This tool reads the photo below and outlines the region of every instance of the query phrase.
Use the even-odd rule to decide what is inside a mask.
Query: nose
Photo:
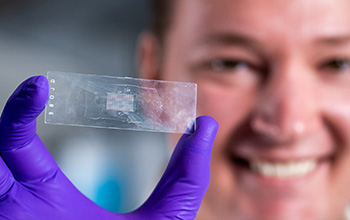
[[[316,89],[312,82],[312,78],[308,72],[299,68],[285,68],[283,69],[271,74],[271,78],[267,79],[264,85],[262,85],[258,100],[252,116],[251,123],[252,130],[260,135],[264,136],[275,142],[281,143],[291,141],[300,138],[314,127],[318,119],[317,111],[318,107],[316,93]]]

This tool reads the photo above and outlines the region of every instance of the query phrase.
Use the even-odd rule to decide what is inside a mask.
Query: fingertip
[[[48,88],[49,84],[47,78],[45,76],[41,75],[36,75],[38,76],[33,76],[28,79],[28,81],[27,85],[30,86],[36,86],[34,87],[44,89]]]
[[[217,131],[219,125],[218,123],[213,117],[204,115],[205,116],[199,116],[196,120],[197,125],[200,126],[207,126],[211,128],[216,130]]]
[[[36,104],[42,106],[42,101],[40,100],[45,100],[44,104],[46,104],[46,102],[49,92],[49,85],[47,80],[46,77],[42,76],[43,75],[39,75],[37,76],[33,76],[27,79],[20,84],[8,99],[7,103],[11,102],[13,99],[17,99],[23,100],[21,99],[25,98],[27,103],[29,98],[29,100],[40,101]]]
[[[181,137],[175,150],[179,149],[183,150],[187,152],[198,152],[203,155],[210,156],[212,147],[218,130],[218,125],[217,121],[213,118],[209,116],[201,116],[196,119],[196,124],[194,132],[191,134],[185,134]]]
[[[219,125],[217,121],[213,118],[209,116],[201,116],[196,119],[196,129],[195,133],[197,136],[204,137],[207,139],[212,140],[214,139],[217,133]]]
[[[21,83],[9,98],[4,108],[1,118],[1,126],[13,129],[24,125],[32,122],[42,111],[45,107],[48,98],[49,90],[49,85],[47,79],[43,76],[33,76]]]
[[[19,97],[20,96],[26,97],[28,99],[29,103],[32,107],[36,107],[40,109],[44,108],[48,98],[49,90],[49,85],[48,81],[45,76],[39,75],[38,76],[34,76],[25,81],[25,83],[21,90],[23,91],[23,94],[19,93]]]

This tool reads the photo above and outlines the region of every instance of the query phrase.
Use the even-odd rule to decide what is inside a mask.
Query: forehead
[[[285,38],[311,38],[320,35],[350,34],[350,0],[283,0],[179,0],[174,14],[173,25],[173,29],[177,30],[181,30],[186,33],[197,33],[197,35],[215,31],[237,31],[264,38],[269,38],[283,34]]]

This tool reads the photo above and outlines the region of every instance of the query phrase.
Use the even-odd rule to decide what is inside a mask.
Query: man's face
[[[342,218],[344,207],[350,199],[350,23],[350,0],[326,0],[316,1],[294,0],[178,0],[171,25],[163,46],[160,72],[163,80],[189,81],[198,83],[198,115],[210,115],[218,121],[220,127],[213,149],[211,169],[211,182],[199,214],[199,219],[249,219],[278,220],[295,219],[333,220]]]

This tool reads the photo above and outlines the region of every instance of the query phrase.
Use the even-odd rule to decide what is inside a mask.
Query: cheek
[[[231,134],[242,121],[245,120],[250,113],[253,105],[255,101],[255,91],[250,88],[226,87],[214,84],[210,82],[202,81],[198,81],[198,86],[197,115],[208,115],[214,118],[218,121],[219,125],[219,129],[216,140],[216,144],[222,148],[223,142],[228,139]]]
[[[342,204],[347,203],[350,199],[350,193],[349,189],[350,181],[350,132],[350,89],[324,88],[323,87],[320,97],[322,97],[321,108],[323,112],[324,120],[327,122],[328,128],[333,134],[334,139],[336,139],[336,149],[337,153],[335,157],[332,173],[330,177],[330,182],[331,188],[329,197],[334,203],[338,203],[338,206],[334,204],[333,208],[342,207]],[[335,210],[334,213],[338,213]]]
[[[350,89],[342,90],[344,89],[332,89],[323,89],[319,91],[323,91],[322,92],[320,97],[322,97],[321,106],[323,113],[325,121],[326,121],[331,132],[333,132],[335,138],[337,139],[340,150],[345,151],[349,153],[350,149],[350,93]]]
[[[228,153],[228,144],[231,137],[237,130],[240,124],[247,119],[253,108],[256,98],[256,90],[252,87],[239,87],[231,86],[227,87],[217,84],[205,79],[201,79],[196,81],[198,84],[198,98],[197,115],[208,115],[216,119],[219,124],[219,129],[214,144],[212,153],[211,174],[211,179],[209,188],[207,192],[205,201],[208,207],[214,207],[218,210],[223,210],[223,214],[226,212],[227,204],[236,205],[237,191],[236,180],[231,159]]]

